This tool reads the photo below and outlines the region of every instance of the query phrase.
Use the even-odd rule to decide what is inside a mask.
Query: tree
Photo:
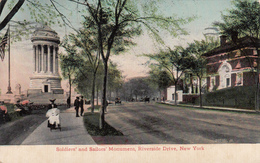
[[[144,98],[146,96],[151,96],[151,95],[154,91],[154,90],[150,85],[150,78],[146,77],[136,77],[138,78],[133,78],[124,83],[123,89],[124,88],[123,92],[125,93],[125,97],[126,101],[127,99],[131,101],[133,98],[134,96],[135,98],[135,100],[138,101],[138,97],[140,98]]]
[[[149,67],[150,68],[149,75],[150,81],[154,83],[157,87],[157,89],[158,89],[160,93],[160,98],[161,96],[161,91],[166,89],[166,88],[170,86],[171,80],[169,75],[166,70],[161,69],[157,66],[151,64]]]
[[[155,65],[159,67],[159,69],[162,69],[168,73],[171,81],[175,86],[175,94],[174,92],[175,98],[174,97],[175,103],[176,106],[177,104],[177,87],[179,80],[186,69],[189,69],[190,65],[190,58],[188,54],[183,47],[179,46],[177,46],[174,50],[170,49],[163,51],[162,49],[159,53],[155,54],[147,54],[143,55],[155,61],[158,63],[152,63]]]
[[[188,44],[188,46],[185,50],[189,53],[191,60],[191,64],[189,69],[191,73],[198,77],[199,81],[200,102],[200,107],[202,107],[202,79],[206,73],[206,61],[204,57],[202,55],[216,47],[217,47],[219,43],[212,37],[205,37],[205,40],[197,41],[196,40],[193,42]]]
[[[98,44],[99,50],[104,66],[104,77],[103,84],[102,103],[102,107],[100,115],[100,128],[103,128],[105,119],[104,112],[106,105],[106,91],[107,83],[108,61],[111,54],[112,48],[117,53],[125,50],[128,46],[133,44],[132,39],[135,36],[140,35],[141,27],[146,27],[153,35],[157,40],[162,42],[158,33],[159,32],[159,28],[167,30],[170,34],[175,35],[185,32],[180,26],[184,23],[188,22],[191,19],[185,20],[172,17],[165,17],[159,14],[157,9],[156,2],[162,2],[158,0],[152,1],[145,1],[143,5],[140,1],[131,0],[107,0],[109,1],[98,0],[93,2],[89,1],[80,2],[82,1],[70,0],[76,3],[86,6],[89,14],[90,15],[86,17],[92,22],[88,25],[96,29],[98,37]],[[140,7],[143,11],[139,11]],[[140,6],[138,8],[137,4]]]
[[[255,106],[255,110],[259,112],[259,64],[260,52],[258,48],[258,44],[256,40],[254,38],[260,39],[260,5],[257,1],[251,0],[234,0],[234,8],[230,10],[229,10],[227,15],[222,15],[223,22],[215,22],[214,25],[220,28],[222,34],[228,36],[232,42],[236,44],[237,39],[237,35],[240,36],[251,36],[251,41],[254,42],[254,45],[257,50],[257,65],[256,67],[252,66],[252,67],[256,69],[256,74],[255,78],[256,84],[256,91],[255,95],[256,97]]]
[[[61,53],[60,56],[60,63],[61,67],[62,75],[65,79],[69,79],[69,99],[71,100],[71,89],[72,85],[75,81],[76,75],[76,71],[78,66],[78,62],[76,54],[76,50],[75,46],[73,46],[68,43],[68,39],[67,38],[65,39],[64,40],[62,44],[63,49],[64,48],[67,53],[67,55]],[[71,103],[71,101],[69,102]]]
[[[111,93],[114,92],[116,93],[116,96],[118,96],[119,89],[121,89],[123,84],[123,80],[122,75],[120,70],[118,70],[117,66],[118,65],[112,62],[109,63],[108,76],[108,89],[110,93],[110,97],[111,97]]]
[[[42,2],[42,1],[36,0],[30,1],[32,0],[3,0],[1,1],[0,2],[0,16],[2,17],[2,21],[0,23],[0,31],[9,23],[11,26],[11,31],[12,41],[19,41],[24,37],[28,38],[36,26],[42,26],[46,25],[50,27],[53,25],[58,24],[59,26],[63,26],[66,25],[72,27],[69,20],[63,14],[59,12],[57,14],[57,4],[61,5],[57,1],[51,0]],[[21,16],[23,13],[28,14],[22,18],[14,18],[14,16],[19,10]],[[30,17],[27,16],[29,15]]]
[[[78,48],[78,51],[80,51],[80,58],[81,62],[85,63],[87,62],[88,63],[88,67],[91,72],[92,80],[92,86],[91,105],[91,112],[94,112],[94,108],[95,90],[96,86],[95,85],[96,81],[96,77],[97,73],[100,63],[100,55],[98,49],[98,41],[96,31],[91,28],[88,28],[90,22],[85,16],[85,20],[83,23],[83,28],[79,29],[77,32],[77,34],[70,34],[70,36],[69,36],[74,45]]]
[[[0,23],[0,31],[4,28],[5,28],[8,23],[10,22],[13,17],[19,10],[24,3],[25,0],[18,0],[18,2],[16,2],[16,3],[12,8],[10,12],[4,17]],[[2,13],[6,4],[7,0],[1,0],[0,5],[0,15],[2,18],[3,13]]]

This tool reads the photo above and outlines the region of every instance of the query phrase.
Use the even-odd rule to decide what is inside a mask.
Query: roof
[[[247,47],[256,47],[254,46],[260,47],[260,40],[256,38],[248,36],[247,36],[237,39],[236,43],[235,43],[232,41],[227,42],[223,45],[219,46],[216,48],[202,55],[205,56],[212,56],[218,54],[232,51]]]
[[[38,41],[47,41],[54,42],[59,44],[60,43],[60,39],[57,33],[49,27],[45,25],[46,26],[44,26],[37,28],[36,29],[33,34],[31,38],[32,43],[33,42]]]

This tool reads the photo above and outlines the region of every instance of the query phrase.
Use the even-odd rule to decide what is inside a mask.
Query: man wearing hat
[[[75,102],[74,100],[74,104],[76,112],[76,117],[79,117],[79,114],[78,114],[80,102],[79,101],[79,97],[76,97]]]

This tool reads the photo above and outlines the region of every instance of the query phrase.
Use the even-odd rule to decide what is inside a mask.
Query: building
[[[175,86],[171,86],[167,88],[167,93],[166,100],[170,102],[175,102]],[[183,91],[181,90],[176,90],[176,99],[177,103],[182,102],[183,100]]]
[[[255,76],[256,74],[255,69],[257,64],[256,60],[257,56],[257,52],[256,47],[259,48],[260,46],[260,40],[252,37],[247,36],[239,39],[236,35],[232,37],[232,41],[227,42],[225,36],[221,36],[220,40],[221,42],[219,47],[217,47],[209,52],[204,54],[206,58],[207,62],[207,90],[212,91],[230,87],[241,86],[249,86],[255,84]]]
[[[58,103],[63,103],[64,99],[64,91],[61,86],[61,78],[59,74],[58,53],[60,39],[57,33],[53,30],[46,26],[42,26],[44,27],[37,28],[33,34],[31,40],[33,44],[33,61],[34,59],[33,73],[30,79],[30,87],[28,91],[28,96],[31,101],[37,103],[48,103],[49,99],[53,99],[53,98],[57,99]]]

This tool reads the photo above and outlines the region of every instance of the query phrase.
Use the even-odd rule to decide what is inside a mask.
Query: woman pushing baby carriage
[[[51,128],[50,129],[51,132],[52,130],[53,129],[60,129],[61,132],[61,127],[60,114],[60,110],[57,108],[56,108],[54,104],[52,104],[52,108],[47,111],[46,116],[47,118],[48,116],[48,123],[47,127]]]

